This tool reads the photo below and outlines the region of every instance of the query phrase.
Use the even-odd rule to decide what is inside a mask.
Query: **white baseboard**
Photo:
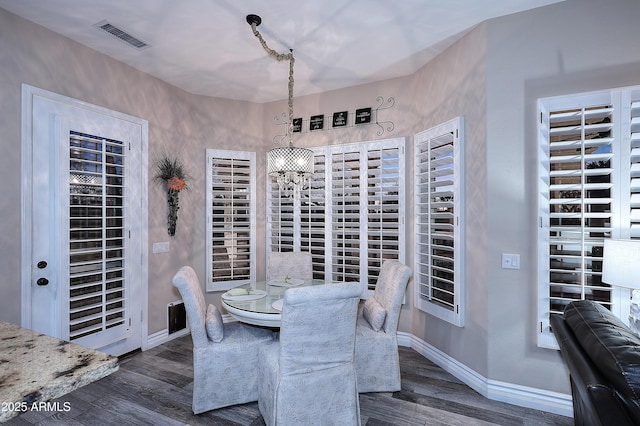
[[[164,343],[166,343],[172,340],[189,334],[190,330],[188,326],[186,328],[176,332],[169,335],[168,328],[147,336],[147,346],[143,349],[146,350],[151,349]],[[228,314],[224,314],[222,317],[224,323],[236,321],[232,316]]]
[[[189,334],[190,332],[189,328],[184,329],[176,332],[169,335],[168,330],[169,329],[165,329],[148,336],[147,341],[147,350],[168,342],[172,340]]]
[[[560,393],[487,379],[473,370],[422,340],[408,333],[398,332],[398,342],[400,346],[410,347],[469,386],[482,395],[490,399],[524,407],[535,409],[569,417],[573,416],[572,398],[570,394]]]

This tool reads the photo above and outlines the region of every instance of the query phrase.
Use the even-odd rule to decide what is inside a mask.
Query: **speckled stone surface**
[[[0,403],[3,407],[0,411],[0,423],[19,414],[24,408],[38,402],[51,400],[104,377],[118,370],[118,358],[113,356],[39,333],[5,322],[0,321]]]

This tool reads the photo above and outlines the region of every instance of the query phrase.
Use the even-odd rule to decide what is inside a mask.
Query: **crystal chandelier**
[[[251,26],[253,33],[259,40],[262,46],[269,56],[278,61],[289,60],[288,105],[288,122],[286,135],[289,140],[289,146],[274,148],[267,152],[267,172],[269,176],[275,177],[281,191],[287,190],[293,190],[294,194],[299,192],[313,175],[314,169],[314,152],[308,149],[293,147],[293,90],[294,82],[293,73],[295,60],[293,54],[293,50],[286,54],[279,53],[269,48],[256,27],[261,24],[261,17],[252,14],[246,17],[247,22]]]

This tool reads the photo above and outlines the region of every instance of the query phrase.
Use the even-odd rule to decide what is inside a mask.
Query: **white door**
[[[146,318],[146,254],[146,202],[146,158],[142,152],[146,148],[147,122],[26,86],[23,90],[23,102],[30,104],[31,118],[25,120],[26,127],[31,126],[31,146],[23,146],[23,150],[30,151],[30,159],[23,157],[23,166],[28,166],[30,185],[23,191],[24,205],[23,245],[29,246],[29,256],[23,256],[23,326],[89,347],[119,355],[142,347]]]

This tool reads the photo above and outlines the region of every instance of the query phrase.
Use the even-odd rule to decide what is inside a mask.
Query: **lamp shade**
[[[314,153],[310,150],[302,148],[297,148],[292,145],[287,147],[280,147],[271,149],[267,154],[267,174],[274,176],[284,173],[295,173],[309,177],[314,173]]]
[[[276,177],[277,182],[281,190],[293,190],[294,195],[299,192],[313,175],[314,169],[314,155],[313,151],[307,149],[291,146],[271,149],[267,154],[267,172],[269,176]]]
[[[615,286],[633,289],[640,289],[640,241],[630,240],[618,240],[606,239],[604,241],[602,281]]]

